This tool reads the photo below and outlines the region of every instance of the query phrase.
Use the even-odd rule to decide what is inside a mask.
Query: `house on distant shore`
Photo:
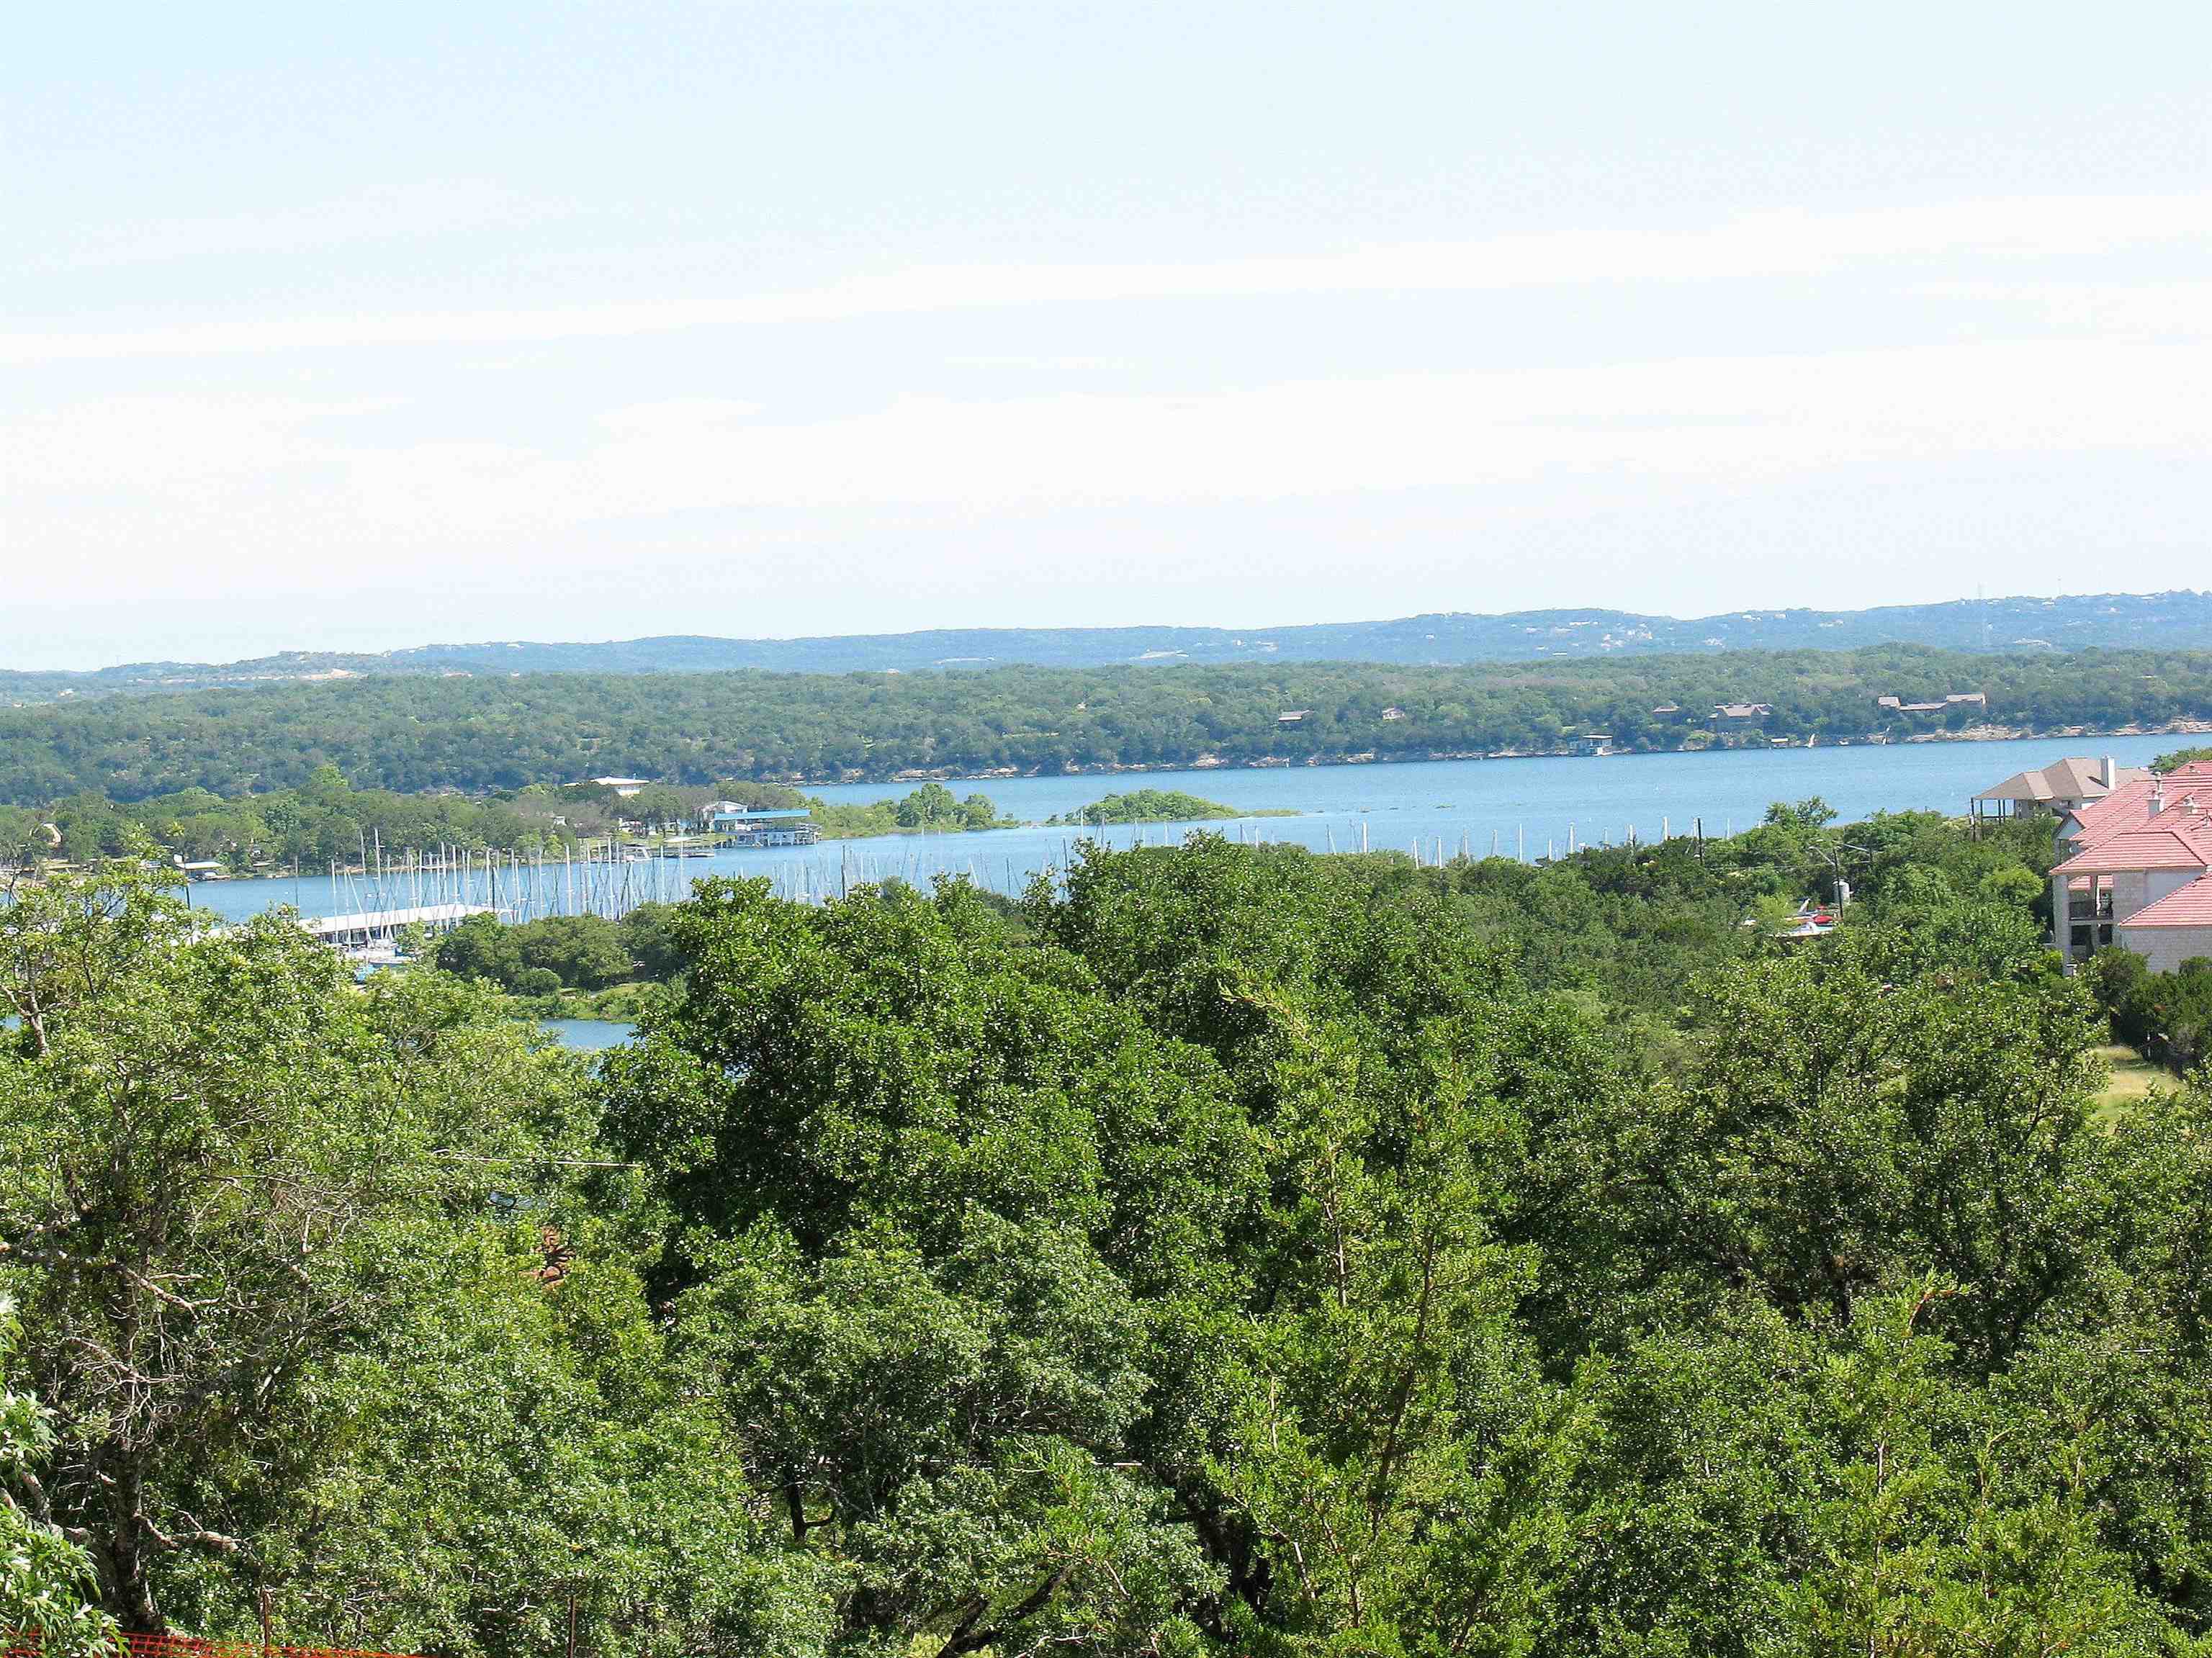
[[[2141,771],[2106,789],[2100,798],[2075,804],[2060,816],[2058,842],[2063,859],[2051,872],[2055,944],[2070,967],[2098,949],[2117,945],[2142,956],[2154,970],[2173,971],[2190,960],[2212,959],[2212,763],[2196,762],[2164,775]]]
[[[1762,702],[1714,705],[1713,718],[1717,720],[1743,721],[1763,719],[1771,714],[1773,711],[1771,706]]]
[[[629,799],[635,796],[647,786],[648,780],[612,776],[603,776],[588,780],[589,783],[613,790],[621,799]]]
[[[1877,708],[1887,711],[1912,714],[1944,714],[1957,707],[1972,706],[1987,708],[1986,693],[1972,692],[1948,694],[1939,700],[1907,702],[1895,695],[1883,695],[1875,699]]]

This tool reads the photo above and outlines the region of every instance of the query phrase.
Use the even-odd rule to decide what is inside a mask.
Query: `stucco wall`
[[[2203,872],[2190,870],[2162,870],[2148,872],[2146,878],[2146,902],[2154,902],[2197,879]]]
[[[2144,957],[2148,965],[2155,971],[2173,972],[2188,960],[2202,958],[2212,959],[2212,926],[2188,927],[2159,926],[2129,928],[2123,926],[2116,933],[2120,944]]]
[[[2191,869],[2179,870],[2124,871],[2107,878],[2111,881],[2115,916],[2122,920],[2197,879],[2203,872]]]
[[[2146,895],[2146,872],[2139,871],[2122,871],[2107,877],[2112,894],[2115,916],[2123,920],[2145,908],[2151,900]]]

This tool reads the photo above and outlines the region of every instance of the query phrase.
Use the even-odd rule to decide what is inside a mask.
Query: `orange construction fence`
[[[125,1634],[117,1637],[121,1650],[118,1658],[413,1658],[412,1655],[398,1655],[326,1646],[271,1645],[252,1641],[225,1641],[171,1634]],[[0,1641],[5,1641],[4,1658],[40,1658],[40,1643],[35,1635],[10,1638],[0,1634]]]
[[[221,1641],[173,1635],[130,1635],[122,1637],[129,1658],[412,1658],[411,1655],[397,1655],[326,1646],[266,1645],[253,1642]]]

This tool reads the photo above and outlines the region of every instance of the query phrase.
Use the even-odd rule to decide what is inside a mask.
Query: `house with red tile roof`
[[[2060,855],[2064,858],[2117,834],[2148,827],[2154,812],[2193,802],[2199,809],[2212,809],[2212,765],[2197,762],[2162,775],[2146,770],[2120,772],[2118,784],[2104,795],[2060,810],[2056,837]]]
[[[2160,972],[2174,972],[2189,960],[2212,959],[2212,880],[2198,879],[2142,908],[2116,928],[2119,944],[2144,957],[2150,967]]]
[[[2190,959],[2212,959],[2212,766],[2197,764],[2172,774],[2132,780],[2067,812],[2059,823],[2058,844],[2063,859],[2051,872],[2055,942],[2069,964],[2083,960],[2094,950],[2116,944],[2145,956],[2158,970],[2171,971]]]

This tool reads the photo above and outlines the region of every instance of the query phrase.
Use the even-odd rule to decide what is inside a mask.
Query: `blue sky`
[[[1235,625],[1589,603],[1672,612],[2212,585],[2212,131],[2201,7],[1713,7],[757,3],[43,9],[14,22],[0,88],[0,665],[54,666],[477,639],[1174,622]]]

